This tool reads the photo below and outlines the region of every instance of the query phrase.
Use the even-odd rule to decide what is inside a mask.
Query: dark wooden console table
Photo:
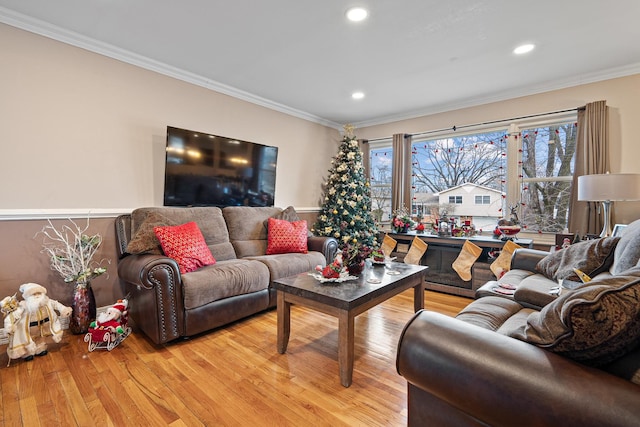
[[[406,233],[387,233],[398,242],[398,246],[393,254],[399,261],[403,259],[413,239],[417,236],[428,244],[428,249],[422,259],[420,264],[429,266],[429,273],[425,288],[431,290],[469,297],[474,297],[476,290],[489,280],[496,280],[490,269],[490,264],[494,261],[489,256],[489,252],[503,247],[506,242],[488,235],[483,235],[468,237],[461,237],[441,236],[426,234],[418,234],[414,231]],[[483,249],[482,253],[472,268],[472,280],[464,282],[451,266],[458,256],[463,245],[467,239]],[[533,239],[517,239],[513,242],[525,248],[533,248]]]

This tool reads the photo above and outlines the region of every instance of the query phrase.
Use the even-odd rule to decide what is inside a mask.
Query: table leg
[[[286,351],[290,334],[290,311],[291,303],[285,301],[285,293],[282,291],[277,291],[277,349],[280,354],[284,354]]]
[[[424,280],[421,279],[419,284],[414,287],[414,312],[418,312],[420,310],[424,308],[425,288]]]
[[[354,362],[354,317],[347,311],[341,311],[339,315],[339,332],[338,355],[339,368],[341,384],[345,387],[349,387],[352,382],[352,378]]]

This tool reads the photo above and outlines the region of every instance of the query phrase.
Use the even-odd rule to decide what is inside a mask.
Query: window
[[[425,217],[454,216],[459,218],[472,217],[477,228],[492,229],[499,218],[515,216],[527,231],[557,233],[567,226],[569,197],[574,169],[576,138],[576,112],[572,112],[522,119],[517,123],[508,123],[492,128],[479,126],[467,133],[451,130],[430,134],[430,138],[414,136],[412,147],[412,213],[422,213]],[[469,194],[467,204],[463,203],[463,196],[453,196],[439,197],[439,193],[460,186],[458,193]]]
[[[418,202],[431,201],[423,208],[432,219],[440,217],[473,217],[476,228],[493,229],[501,213],[502,204],[501,197],[505,190],[505,184],[507,132],[506,127],[479,133],[462,134],[450,131],[433,139],[415,139],[412,145],[412,170],[413,190],[412,200]],[[463,196],[437,197],[440,192],[459,187],[458,193],[469,194],[467,204],[463,204]],[[492,202],[489,196],[479,211],[477,205],[475,193],[482,192],[481,198],[490,191],[496,192]]]
[[[560,232],[566,228],[568,221],[568,211],[572,178],[574,171],[577,125],[574,121],[538,127],[534,127],[521,131],[522,147],[521,174],[522,179],[521,190],[520,211],[522,215],[522,222],[530,228],[548,232]]]

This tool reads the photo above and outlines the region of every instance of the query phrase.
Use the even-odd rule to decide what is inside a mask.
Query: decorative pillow
[[[216,260],[212,255],[199,228],[195,222],[190,222],[185,224],[174,226],[166,226],[154,227],[154,231],[160,243],[165,255],[176,260],[182,274],[190,272],[207,265],[215,264]]]
[[[286,220],[282,220],[273,218],[268,218],[268,237],[266,254],[299,253],[307,253],[307,222],[303,220],[291,222]]]
[[[162,249],[158,240],[154,232],[154,227],[163,226],[176,225],[175,222],[158,212],[150,212],[144,219],[132,237],[127,246],[126,252],[130,254],[141,254],[145,253],[158,254],[163,254]]]
[[[622,273],[622,272],[635,266],[640,262],[640,220],[636,220],[627,226],[615,251],[615,258],[612,266],[611,267],[611,274],[616,275]]]
[[[614,255],[616,246],[620,238],[618,237],[606,237],[603,238],[576,243],[566,248],[557,251],[540,260],[536,266],[536,270],[548,278],[555,281],[566,279],[573,281],[579,282],[580,278],[575,273],[572,269],[576,268],[588,275],[593,277],[600,273],[608,270],[614,262]]]
[[[529,315],[526,325],[510,333],[509,335],[588,365],[597,366],[609,363],[640,345],[640,268],[634,268],[629,275],[619,276],[611,276],[606,279],[590,282],[572,292],[565,293],[540,311]]]
[[[289,206],[279,213],[270,218],[285,220],[291,222],[300,221],[299,217],[293,206]],[[269,223],[269,218],[264,221],[264,225],[268,231]],[[308,237],[312,237],[313,233],[308,229],[307,234]]]

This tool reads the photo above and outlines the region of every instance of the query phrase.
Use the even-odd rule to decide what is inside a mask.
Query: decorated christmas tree
[[[344,125],[345,133],[338,153],[332,161],[325,189],[323,206],[314,225],[315,234],[319,236],[330,236],[337,239],[341,248],[351,245],[374,247],[377,243],[376,239],[377,227],[371,214],[371,200],[369,183],[366,177],[362,161],[362,154],[357,141],[353,133],[354,127],[350,125]]]

